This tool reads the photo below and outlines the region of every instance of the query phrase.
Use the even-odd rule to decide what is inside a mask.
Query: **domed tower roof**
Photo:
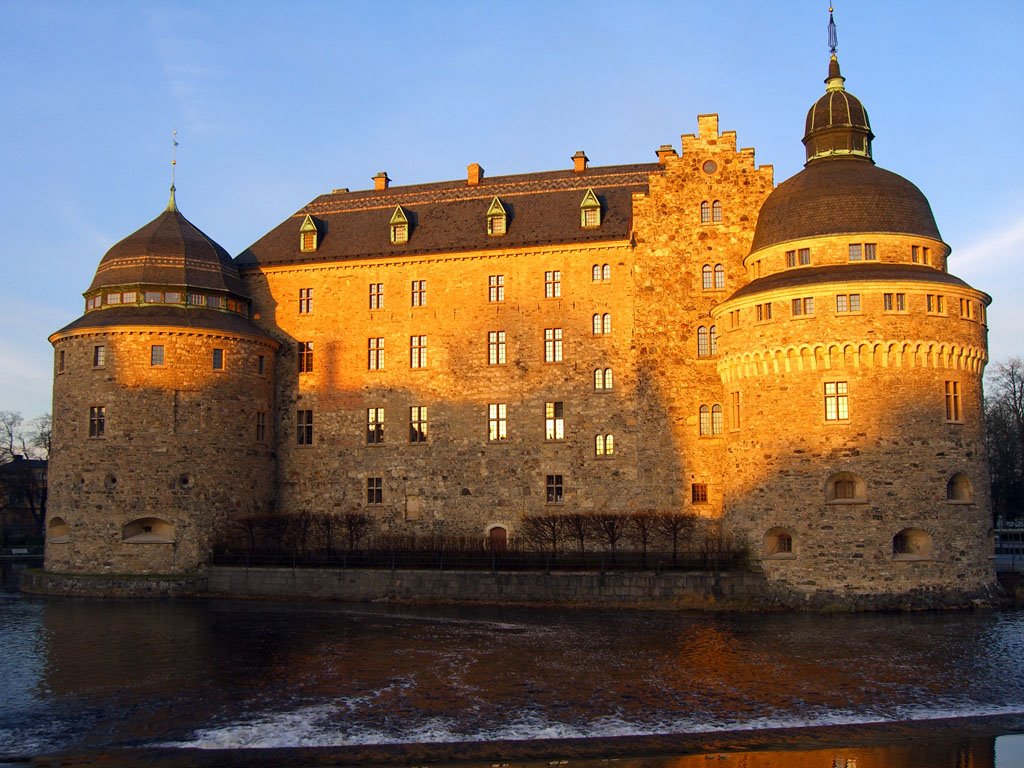
[[[760,211],[751,248],[751,252],[784,242],[824,235],[854,233],[886,233],[916,235],[941,240],[929,203],[920,190],[909,181],[874,164],[871,147],[873,138],[866,109],[856,97],[846,91],[835,51],[835,27],[830,14],[829,32],[831,52],[825,93],[808,111],[804,139],[807,157],[804,169],[777,187],[764,202]]]
[[[243,287],[231,258],[225,250],[185,218],[177,209],[173,185],[167,209],[153,220],[109,249],[101,261],[87,293],[103,288],[137,285],[205,289],[244,295]]]

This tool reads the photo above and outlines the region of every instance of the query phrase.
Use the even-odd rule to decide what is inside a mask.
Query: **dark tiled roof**
[[[777,187],[766,200],[760,211],[751,251],[788,241],[823,235],[853,233],[891,233],[917,235],[941,239],[928,201],[915,185],[898,175],[878,167],[869,160],[857,157],[837,157],[811,162],[800,172]]]
[[[344,260],[413,254],[506,249],[535,245],[603,241],[628,238],[630,231],[633,193],[647,193],[649,176],[662,168],[656,163],[590,168],[580,174],[570,170],[483,179],[477,187],[462,180],[356,192],[340,192],[320,196],[241,253],[235,261],[239,268],[278,263]],[[580,227],[580,204],[586,189],[592,187],[602,205],[602,225],[591,230]],[[495,196],[499,197],[508,214],[507,234],[495,237],[487,236],[486,213]],[[412,223],[407,244],[391,245],[389,221],[397,205],[401,205]],[[319,233],[318,251],[304,254],[299,248],[299,228],[306,213],[314,217]]]
[[[269,334],[249,319],[233,313],[203,308],[191,308],[172,306],[120,306],[107,309],[93,310],[57,331],[54,335],[80,330],[95,329],[99,330],[117,326],[151,326],[226,332],[271,338]]]
[[[946,284],[962,288],[971,288],[966,282],[948,273],[927,266],[908,264],[863,263],[796,268],[787,270],[757,279],[736,291],[729,299],[736,299],[778,289],[864,281],[915,281]]]
[[[191,223],[176,209],[169,208],[148,224],[113,246],[103,258],[87,292],[106,287],[137,285],[208,289],[223,291],[245,296],[235,265],[225,250]]]

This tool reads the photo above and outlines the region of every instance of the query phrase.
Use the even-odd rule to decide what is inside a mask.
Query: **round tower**
[[[761,208],[746,267],[750,281],[714,310],[719,334],[719,371],[733,415],[728,441],[726,522],[747,544],[785,600],[851,606],[958,604],[987,593],[993,584],[991,522],[982,413],[982,376],[987,357],[986,309],[991,298],[946,271],[950,248],[942,241],[928,201],[912,182],[874,165],[868,111],[846,88],[833,47],[825,93],[808,111],[804,141],[808,158],[804,169],[774,190]]]
[[[278,344],[250,320],[250,304],[229,254],[178,212],[172,187],[168,207],[152,221],[111,248],[103,258],[85,295],[85,314],[49,337],[55,351],[52,448],[49,470],[46,571],[68,573],[94,572],[126,574],[191,572],[205,563],[216,532],[231,516],[271,510],[274,498],[273,430],[274,360]]]

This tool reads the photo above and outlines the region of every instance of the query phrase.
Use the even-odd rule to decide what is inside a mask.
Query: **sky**
[[[0,92],[2,103],[0,154],[0,295],[6,332],[0,333],[0,408],[33,417],[51,410],[52,349],[46,336],[83,314],[83,295],[104,252],[165,209],[170,182],[172,130],[178,130],[176,198],[183,215],[235,255],[319,194],[337,187],[370,189],[374,173],[385,169],[396,185],[465,178],[467,164],[478,161],[491,176],[571,167],[571,154],[583,148],[594,166],[653,161],[656,148],[697,130],[696,115],[717,112],[721,130],[736,130],[740,147],[755,147],[757,163],[772,164],[778,184],[802,169],[805,112],[823,92],[827,65],[828,4],[817,0],[589,0],[519,0],[509,3],[430,0],[375,2],[91,1],[0,0]],[[876,163],[915,182],[929,198],[944,240],[953,247],[948,269],[994,297],[989,314],[991,361],[1024,353],[1024,274],[1019,267],[1024,246],[1024,99],[1020,98],[1024,4],[1016,0],[834,0],[840,60],[847,87],[870,111]]]

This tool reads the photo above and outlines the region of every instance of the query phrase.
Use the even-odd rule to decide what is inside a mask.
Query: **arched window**
[[[711,290],[713,286],[713,271],[711,265],[705,264],[702,268],[702,288],[705,290]]]
[[[122,541],[126,543],[174,543],[174,528],[172,524],[165,520],[153,517],[135,519],[122,527]]]
[[[700,206],[700,219],[702,224],[710,223],[711,219],[711,207],[708,201],[703,201]]]
[[[602,332],[605,334],[611,334],[611,317],[610,313],[605,313],[602,317]]]
[[[712,203],[712,221],[717,223],[722,221],[722,206],[720,201],[716,200]]]
[[[704,326],[699,326],[697,333],[697,351],[698,357],[705,357],[709,355],[709,334],[708,329]]]
[[[69,540],[70,534],[70,528],[64,518],[58,517],[54,517],[49,520],[47,527],[47,543],[65,543]]]
[[[592,317],[592,330],[593,334],[597,335],[602,333],[601,316],[600,314],[594,314]]]
[[[914,528],[908,528],[900,531],[892,538],[892,554],[894,560],[927,560],[932,558],[933,548],[931,536],[925,530]]]
[[[793,538],[792,534],[785,528],[775,527],[766,532],[763,542],[763,556],[768,559],[792,559],[795,557],[794,553]]]
[[[595,283],[601,280],[601,267],[595,264],[592,268],[592,279]]]
[[[971,502],[973,498],[972,486],[968,477],[962,473],[955,473],[949,480],[947,484],[946,496],[947,500],[965,503]]]
[[[699,435],[707,435],[711,434],[711,415],[709,406],[705,405],[701,405],[699,411]]]
[[[725,285],[725,273],[724,266],[720,264],[716,264],[714,268],[714,285],[715,289],[724,289]]]
[[[610,280],[611,270],[609,263],[602,266],[602,280]]]
[[[598,456],[609,456],[614,454],[614,437],[610,434],[605,435],[597,435],[595,439],[595,454]]]
[[[852,503],[864,503],[866,499],[866,482],[857,475],[849,472],[840,472],[833,475],[828,479],[825,490],[826,502],[835,504]]]
[[[721,435],[723,431],[723,410],[721,405],[715,404],[712,408],[712,435]]]
[[[716,326],[711,326],[709,330],[709,350],[711,356],[717,355],[717,339]]]
[[[601,368],[594,370],[594,388],[599,391],[610,390],[612,389],[612,368],[600,369]]]

